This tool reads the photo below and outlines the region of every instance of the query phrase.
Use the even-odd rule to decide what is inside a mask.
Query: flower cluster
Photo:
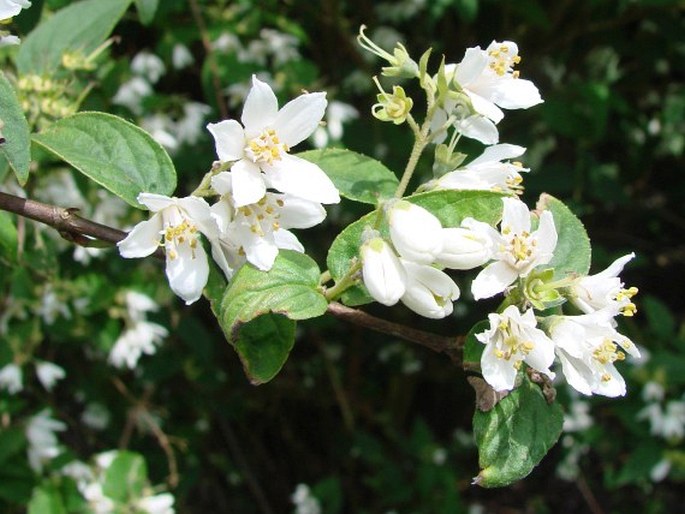
[[[211,206],[201,197],[172,198],[150,193],[141,193],[137,200],[155,214],[148,220],[139,223],[118,246],[122,256],[129,258],[149,256],[162,246],[166,256],[166,272],[172,290],[189,304],[198,300],[208,279],[209,264],[200,236],[204,236],[210,243],[212,257],[229,280],[240,265],[247,262],[264,271],[271,269],[280,248],[304,252],[304,249],[290,228],[308,228],[322,222],[326,214],[322,204],[338,203],[340,199],[338,191],[326,174],[316,165],[290,154],[290,149],[310,136],[315,130],[324,115],[327,103],[324,93],[306,93],[289,102],[279,110],[277,98],[270,86],[253,76],[253,85],[246,99],[241,121],[229,120],[209,124],[207,128],[214,138],[218,160],[207,177],[208,184],[198,187],[197,195],[218,197],[218,201]]]

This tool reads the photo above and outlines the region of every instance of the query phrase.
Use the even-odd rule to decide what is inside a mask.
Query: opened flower
[[[233,179],[232,198],[236,208],[259,202],[264,196],[268,187],[304,199],[325,204],[338,203],[340,199],[338,191],[326,174],[316,165],[288,153],[291,148],[308,137],[314,132],[322,118],[327,104],[324,92],[304,94],[289,102],[279,110],[277,98],[270,86],[253,76],[253,85],[247,96],[241,118],[242,125],[235,120],[225,120],[215,124],[211,123],[207,127],[214,138],[217,155],[222,162],[235,161],[231,168]]]
[[[624,284],[618,276],[626,264],[636,256],[633,252],[616,260],[606,269],[599,273],[581,278],[570,288],[571,292],[570,299],[573,304],[587,314],[604,309],[609,309],[613,315],[620,314],[631,317],[636,311],[636,305],[630,300],[638,291],[636,287],[624,288]]]
[[[31,6],[31,2],[28,0],[0,0],[0,20],[5,20],[17,15],[23,9],[27,8]]]
[[[537,266],[549,263],[557,243],[557,234],[551,211],[542,212],[537,230],[531,232],[531,217],[527,206],[516,198],[503,198],[504,207],[500,233],[485,223],[473,221],[473,227],[482,230],[484,234],[489,234],[493,242],[493,256],[495,260],[484,268],[472,283],[472,292],[476,300],[491,297],[503,291],[519,277],[525,277]]]
[[[559,317],[551,322],[549,332],[556,346],[556,353],[562,365],[562,371],[568,383],[578,391],[587,395],[598,394],[610,397],[623,396],[626,391],[625,381],[616,368],[615,363],[626,359],[626,353],[638,359],[641,355],[635,344],[615,330],[613,316],[607,311],[598,311],[592,314]]]
[[[510,305],[501,314],[491,313],[488,317],[490,324],[489,329],[476,335],[477,340],[486,345],[481,358],[481,368],[483,377],[494,390],[499,391],[510,390],[514,388],[516,375],[523,361],[532,368],[546,375],[550,378],[554,378],[554,373],[549,370],[554,358],[554,344],[544,332],[536,327],[537,323],[532,308],[521,314],[516,306]]]
[[[151,218],[136,225],[126,238],[118,243],[120,254],[126,258],[139,258],[151,255],[162,245],[166,251],[166,273],[172,290],[189,305],[199,299],[208,280],[209,268],[206,254],[199,239],[200,233],[204,233],[210,240],[217,237],[217,229],[208,204],[203,199],[191,196],[179,199],[151,193],[141,193],[137,200],[155,214]]]

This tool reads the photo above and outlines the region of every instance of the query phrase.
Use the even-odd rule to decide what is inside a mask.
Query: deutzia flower
[[[585,395],[598,394],[610,397],[623,396],[626,391],[625,381],[613,364],[626,358],[625,352],[638,359],[641,355],[635,344],[615,330],[613,318],[610,313],[599,311],[595,313],[577,316],[561,316],[551,322],[549,329],[550,336],[556,345],[556,353],[562,365],[562,370],[567,382],[574,388]]]
[[[162,493],[155,495],[149,496],[142,498],[136,502],[137,508],[148,514],[174,514],[175,511],[173,507],[174,503],[174,498],[172,494],[168,493]]]
[[[17,15],[23,9],[31,7],[31,2],[28,0],[0,0],[0,20],[3,20],[11,18]]]
[[[539,91],[531,81],[519,79],[519,72],[512,70],[514,66],[520,62],[517,45],[510,41],[499,42],[493,41],[484,51],[479,47],[467,48],[463,60],[458,64],[454,73],[454,80],[468,96],[475,110],[489,119],[496,124],[505,116],[499,107],[507,109],[525,109],[542,102]]]
[[[432,263],[443,248],[443,228],[439,220],[427,210],[404,200],[400,200],[393,203],[388,211],[388,221],[392,243],[403,258],[417,263],[428,264]]]
[[[152,84],[156,83],[162,75],[167,71],[163,61],[156,55],[147,51],[142,51],[135,55],[131,62],[131,68],[132,72],[147,79]]]
[[[0,370],[0,389],[5,389],[10,394],[15,394],[23,390],[23,374],[21,368],[17,365],[13,363],[9,363]]]
[[[483,332],[476,335],[477,340],[486,345],[481,358],[481,368],[484,379],[497,391],[510,390],[514,388],[516,375],[523,361],[532,368],[553,379],[554,375],[549,369],[554,359],[554,344],[544,332],[536,327],[537,323],[532,308],[521,314],[516,306],[510,305],[501,314],[491,313],[488,317],[490,324],[490,328]]]
[[[166,253],[166,273],[172,290],[189,305],[199,299],[208,280],[209,268],[206,254],[199,239],[200,232],[205,234],[210,240],[216,237],[216,229],[209,206],[203,199],[193,196],[179,199],[151,193],[141,193],[137,200],[155,214],[151,218],[136,225],[126,238],[118,243],[120,254],[126,258],[138,258],[152,255],[160,245],[160,237]]]
[[[468,270],[484,264],[492,258],[492,240],[481,231],[472,229],[471,224],[477,222],[471,218],[467,218],[462,221],[461,227],[442,228],[443,247],[440,253],[436,256],[435,263],[448,269],[463,270]]]
[[[362,275],[364,284],[373,298],[380,303],[389,306],[396,304],[406,291],[406,272],[399,259],[390,245],[379,236],[367,238],[360,248],[360,253],[362,261]]]
[[[62,422],[51,418],[48,410],[46,409],[30,418],[25,429],[25,434],[29,444],[27,449],[29,463],[32,469],[37,472],[41,471],[44,463],[58,456],[61,451],[55,432],[66,430],[66,425]]]
[[[626,316],[632,316],[636,311],[636,306],[630,299],[639,291],[634,287],[625,289],[623,283],[618,276],[626,264],[636,256],[633,252],[614,261],[608,268],[597,274],[580,278],[571,288],[570,301],[586,314],[608,308],[615,315],[620,313]]]
[[[220,230],[220,235],[217,249],[217,242],[213,242],[213,255],[229,280],[237,261],[235,254],[244,255],[246,260],[261,270],[268,271],[272,266],[280,248],[304,252],[303,246],[289,228],[308,228],[321,223],[327,214],[321,204],[285,194],[267,193],[256,203],[235,208],[230,201],[235,177],[231,172],[222,172],[212,178],[212,187],[223,197],[218,203],[212,206],[212,212]]]
[[[557,234],[552,214],[548,211],[541,212],[538,230],[531,231],[531,221],[529,209],[523,202],[514,198],[503,198],[504,207],[500,234],[485,223],[473,221],[472,227],[478,228],[492,238],[495,261],[486,266],[473,281],[471,289],[475,299],[489,298],[503,291],[519,277],[525,277],[537,266],[549,263],[557,243]]]
[[[134,368],[142,354],[152,355],[156,352],[156,348],[168,334],[168,330],[164,327],[156,323],[145,321],[137,321],[131,327],[124,330],[117,340],[109,355],[108,361],[117,368],[122,368],[126,366],[130,369]]]
[[[441,319],[451,314],[453,310],[453,302],[460,297],[460,290],[454,281],[445,273],[429,265],[415,263],[404,259],[399,259],[406,272],[406,289],[401,298],[402,303],[415,312],[425,317],[433,319]]]
[[[56,382],[65,378],[66,374],[63,368],[53,363],[45,361],[36,361],[36,373],[39,380],[46,390],[51,391]]]
[[[246,99],[241,119],[243,126],[235,120],[225,120],[215,124],[211,123],[207,127],[214,138],[217,154],[221,162],[237,161],[230,167],[233,178],[232,198],[236,207],[240,207],[258,202],[264,197],[267,187],[308,200],[325,204],[338,203],[340,199],[338,191],[326,174],[316,165],[288,153],[291,148],[311,135],[323,117],[327,102],[323,92],[304,94],[291,101],[279,110],[277,98],[270,86],[253,76],[253,85]]]
[[[521,189],[522,178],[519,172],[530,171],[526,168],[523,168],[520,163],[502,162],[503,160],[517,157],[523,154],[526,149],[518,145],[506,144],[500,144],[487,147],[481,155],[462,168],[449,172],[427,185],[428,189],[480,190],[490,190],[499,192],[518,193]]]

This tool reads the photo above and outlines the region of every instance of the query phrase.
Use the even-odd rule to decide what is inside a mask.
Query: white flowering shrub
[[[305,66],[294,35],[263,27],[250,42],[238,32],[207,33],[199,3],[190,1],[206,55],[201,76],[215,96],[205,103],[164,94],[168,77],[196,67],[199,52],[179,41],[166,42],[165,56],[142,48],[127,64],[121,54],[127,31],[113,35],[116,26],[152,22],[156,16],[173,17],[178,6],[145,0],[84,0],[50,3],[21,41],[9,30],[0,31],[0,46],[6,46],[0,78],[1,153],[0,238],[3,295],[0,316],[0,465],[17,465],[25,485],[13,493],[0,486],[0,499],[15,507],[26,504],[30,512],[173,513],[181,474],[177,454],[186,452],[187,433],[169,434],[164,403],[174,401],[161,384],[176,374],[183,375],[198,403],[187,409],[204,409],[185,432],[206,432],[214,410],[202,397],[206,383],[226,380],[205,335],[218,326],[251,384],[266,384],[278,376],[294,348],[303,321],[321,318],[318,346],[336,319],[447,355],[455,366],[455,381],[476,391],[472,429],[479,460],[467,477],[485,489],[510,485],[531,473],[565,431],[562,476],[573,477],[588,445],[576,444],[574,434],[593,426],[586,398],[626,396],[625,360],[640,360],[644,352],[624,332],[617,320],[635,315],[637,290],[620,277],[636,254],[619,255],[604,271],[592,271],[591,242],[582,222],[564,202],[545,192],[530,204],[524,203],[525,181],[537,170],[524,166],[526,147],[500,140],[500,129],[521,109],[536,109],[546,97],[528,77],[517,43],[498,39],[465,49],[457,63],[428,50],[416,55],[401,43],[367,35],[366,26],[358,29],[357,44],[380,70],[366,77],[366,112],[332,98]],[[667,399],[657,381],[646,381],[645,405],[635,417],[656,437],[681,442],[685,434],[683,399]],[[389,139],[374,158],[343,146],[344,125],[367,119],[394,127],[404,145]],[[296,512],[326,512],[315,495],[339,496],[338,482],[323,482],[312,488],[300,481],[286,493]],[[432,469],[449,466],[449,451],[434,444],[428,428],[414,426],[413,457]],[[268,512],[229,424],[220,421],[227,453],[243,470],[225,473],[229,483],[248,482],[264,512]],[[348,347],[321,350],[349,431],[355,425],[333,364]],[[381,359],[402,358],[403,375],[422,374],[421,363],[403,349],[387,351]],[[34,6],[27,0],[0,0],[0,18],[7,20]],[[157,456],[150,465],[134,441],[135,434],[155,440]],[[459,325],[459,313],[478,305],[487,312],[475,324]],[[662,457],[650,471],[653,481],[665,479],[675,459]],[[217,63],[224,58],[241,78],[225,84]],[[184,345],[197,349],[197,356],[179,361],[172,353]],[[375,454],[367,439],[354,442],[362,459]],[[377,157],[386,152],[405,162],[397,169]],[[404,1],[385,14],[424,8]],[[565,414],[556,388],[572,399]],[[74,403],[62,413],[58,401],[68,394]],[[205,449],[221,462],[222,448]],[[114,391],[119,401],[102,400]],[[435,321],[413,326],[420,317]]]

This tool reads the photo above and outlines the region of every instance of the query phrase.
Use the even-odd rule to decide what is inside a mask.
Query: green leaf
[[[28,179],[30,159],[30,132],[28,124],[13,88],[3,73],[0,70],[0,105],[2,105],[1,122],[5,125],[0,127],[0,131],[5,140],[0,146],[3,153],[15,174],[20,184],[24,185]]]
[[[582,222],[574,215],[570,209],[559,200],[547,194],[542,194],[536,206],[538,210],[548,210],[552,213],[558,236],[558,240],[553,257],[547,267],[554,268],[554,279],[561,279],[571,274],[586,275],[590,269],[591,259],[591,247],[589,238]]]
[[[342,196],[351,200],[374,205],[380,200],[392,198],[399,184],[398,180],[394,173],[378,161],[370,157],[345,149],[325,149],[308,151],[297,155],[302,158],[317,165],[328,175],[340,192]]]
[[[118,196],[134,207],[141,208],[136,199],[139,193],[144,192],[170,195],[176,188],[176,172],[170,157],[161,145],[142,129],[114,115],[96,112],[82,112],[56,122],[43,132],[32,137],[34,141],[74,167],[82,173]]]
[[[476,409],[473,420],[474,433],[478,449],[480,472],[473,482],[484,487],[499,487],[506,486],[527,476],[546,454],[559,438],[563,423],[563,415],[561,407],[556,403],[548,405],[539,387],[533,383],[525,376],[522,384],[496,404],[494,408],[486,413]]]
[[[24,450],[27,444],[26,438],[23,431],[17,428],[9,428],[0,433],[0,464],[2,464],[10,458]]]
[[[16,57],[16,65],[20,74],[33,74],[50,75],[60,66],[63,52],[81,52],[85,57],[103,43],[128,7],[131,0],[86,0],[68,5],[46,21],[42,23],[23,40]]]
[[[127,503],[130,499],[140,498],[147,481],[147,466],[142,456],[136,453],[125,451],[118,451],[117,454],[106,471],[103,483],[103,494],[108,497],[116,501]]]
[[[463,357],[464,367],[480,369],[480,362],[483,351],[486,346],[476,339],[475,335],[483,332],[489,328],[489,322],[486,320],[481,320],[470,329],[466,336],[464,347]]]
[[[67,514],[60,494],[54,485],[49,485],[47,484],[34,488],[33,493],[28,508],[28,514]]]
[[[405,199],[430,211],[440,220],[444,227],[452,227],[459,226],[462,220],[467,217],[471,217],[487,223],[494,224],[501,218],[502,207],[501,194],[487,191],[458,191],[447,190],[422,193],[405,198]],[[358,258],[364,228],[373,225],[376,220],[376,213],[372,212],[361,218],[344,229],[334,241],[330,248],[327,258],[327,264],[333,278],[337,281],[347,273],[353,259]],[[350,288],[350,296],[357,305],[371,301],[370,297],[362,295],[361,288]],[[388,236],[387,224],[383,223],[379,229],[382,234]],[[344,295],[342,299],[346,304],[348,297]],[[363,302],[364,298],[368,298],[367,302]]]
[[[139,16],[140,20],[143,25],[149,25],[153,20],[157,10],[159,2],[159,0],[135,0],[135,4],[138,11]]]
[[[265,383],[275,376],[286,361],[294,341],[294,322],[283,319],[300,320],[320,316],[325,313],[328,303],[318,288],[320,272],[315,262],[307,256],[293,251],[281,250],[271,270],[261,271],[249,265],[242,266],[232,279],[223,296],[218,318],[225,335],[238,353],[249,379],[255,384]],[[270,313],[282,316],[262,316]]]
[[[0,211],[0,261],[4,261],[9,263],[16,262],[18,242],[18,235],[17,230],[12,219],[12,215],[4,211]]]

